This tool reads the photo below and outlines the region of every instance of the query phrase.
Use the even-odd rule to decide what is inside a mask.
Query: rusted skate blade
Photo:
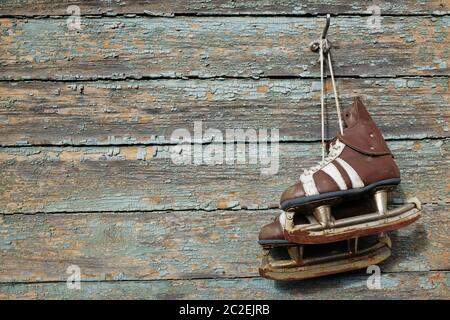
[[[343,203],[338,206],[332,208],[324,205],[308,211],[305,213],[301,212],[296,214],[294,210],[286,212],[286,221],[284,229],[284,235],[286,240],[293,243],[310,244],[328,243],[338,241],[396,230],[405,227],[420,218],[421,212],[421,203],[417,198],[409,199],[407,203],[399,207],[388,209],[387,204],[387,190],[379,190],[374,193],[372,201],[368,196],[364,198],[360,201]]]
[[[302,245],[290,243],[278,243],[263,245],[263,257],[259,272],[262,277],[275,280],[300,280],[356,270],[365,268],[371,265],[377,264],[388,258],[391,254],[391,239],[386,235],[372,236],[359,239],[357,238],[330,244],[318,245]],[[275,259],[274,251],[278,249],[282,251],[287,249],[288,257]]]

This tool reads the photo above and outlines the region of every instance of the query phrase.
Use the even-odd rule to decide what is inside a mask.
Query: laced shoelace
[[[324,56],[327,55],[327,62],[331,78],[332,84],[335,100],[340,132],[342,135],[344,134],[339,101],[332,65],[330,46],[327,39],[326,38],[318,40],[319,46],[319,54],[321,74],[321,132],[322,154],[322,160],[315,166],[311,168],[304,170],[304,174],[307,175],[313,173],[321,168],[336,157],[339,147],[335,144],[331,146],[328,155],[326,155],[325,130],[325,92],[324,69]]]
[[[338,156],[338,152],[340,151],[340,146],[337,144],[335,144],[330,146],[329,153],[316,165],[308,169],[305,169],[304,172],[305,175],[309,175],[319,170],[327,164],[332,161]]]

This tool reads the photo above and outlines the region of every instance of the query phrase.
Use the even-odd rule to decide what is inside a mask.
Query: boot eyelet
[[[371,133],[368,135],[372,138],[375,136],[373,135],[375,134]]]

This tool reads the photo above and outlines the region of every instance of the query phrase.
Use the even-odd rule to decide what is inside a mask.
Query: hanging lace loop
[[[337,89],[335,81],[333,69],[332,64],[331,53],[329,50],[328,55],[328,65],[332,83],[332,85],[334,93],[336,108],[338,119],[340,132],[342,136],[344,133],[343,129],[343,125],[341,111]]]
[[[305,169],[303,172],[304,175],[309,175],[313,174],[324,167],[325,166],[330,162],[331,162],[338,156],[341,151],[341,149],[342,145],[340,145],[336,143],[336,144],[330,146],[330,149],[328,154],[316,165],[308,169]]]
[[[321,131],[322,157],[322,161],[325,161],[326,148],[325,137],[325,73],[324,69],[325,55],[327,59],[327,63],[329,71],[331,78],[337,113],[340,132],[342,136],[344,134],[343,129],[343,124],[341,116],[341,112],[337,90],[334,75],[332,64],[331,53],[331,44],[326,37],[327,30],[330,24],[330,15],[327,15],[327,22],[321,39],[315,41],[310,44],[310,49],[313,51],[319,51],[320,70],[321,84]]]
[[[325,93],[324,82],[324,52],[323,47],[324,49],[324,42],[327,40],[320,40],[319,45],[320,64],[321,82],[321,133],[322,155],[322,161],[324,161],[325,157],[326,148],[325,139],[325,120],[324,118],[325,114],[324,97]]]

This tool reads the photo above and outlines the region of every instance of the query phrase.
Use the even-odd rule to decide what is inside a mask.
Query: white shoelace
[[[316,165],[308,169],[305,169],[303,173],[305,175],[310,175],[321,169],[329,163],[333,161],[337,157],[338,157],[342,149],[341,143],[336,142],[336,143],[330,146],[330,149],[328,154]]]
[[[339,126],[340,132],[343,136],[343,125],[341,115],[341,111],[339,102],[338,95],[333,72],[330,48],[327,38],[318,40],[319,44],[320,65],[321,69],[321,124],[322,146],[322,162],[324,162],[326,157],[325,156],[326,151],[325,136],[325,97],[324,74],[324,55],[326,54],[328,57],[328,66],[330,74],[335,98],[336,108],[338,116]]]

